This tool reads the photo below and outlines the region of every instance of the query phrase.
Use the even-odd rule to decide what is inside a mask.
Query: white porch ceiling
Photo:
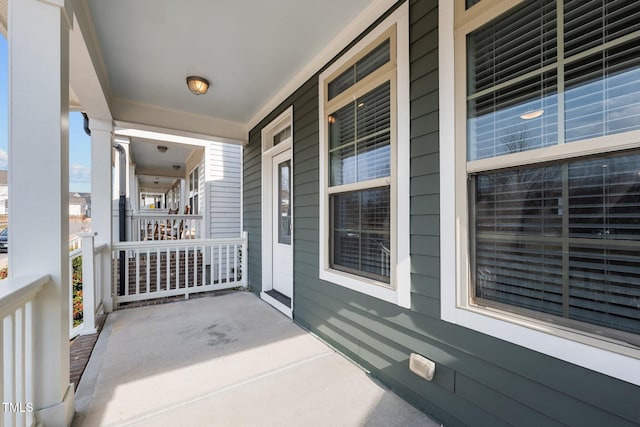
[[[144,124],[146,118],[162,115],[168,117],[175,113],[185,123],[197,123],[197,118],[205,118],[215,125],[240,125],[245,133],[247,125],[258,112],[359,15],[376,0],[247,0],[243,1],[189,0],[178,2],[174,0],[86,0],[98,46],[90,51],[100,53],[104,70],[108,80],[106,85],[115,120]],[[194,96],[188,90],[184,79],[192,73],[207,78],[211,84],[208,95]]]

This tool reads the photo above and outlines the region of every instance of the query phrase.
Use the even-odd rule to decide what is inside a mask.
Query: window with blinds
[[[329,268],[339,271],[371,279],[386,286],[391,284],[392,167],[392,129],[393,113],[392,100],[395,84],[392,60],[391,34],[376,43],[367,53],[348,64],[327,80],[326,100],[328,180],[327,186],[329,213]]]
[[[497,307],[638,344],[640,340],[640,151],[627,149],[640,141],[640,1],[530,0],[467,34],[466,45],[467,77],[467,158],[469,205],[472,301],[478,305]],[[521,167],[502,159],[507,155],[531,150],[532,154]],[[606,138],[596,146],[589,145],[592,138]],[[556,152],[563,145],[564,161]]]

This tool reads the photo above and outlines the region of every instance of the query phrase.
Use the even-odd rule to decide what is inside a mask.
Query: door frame
[[[288,317],[293,319],[293,310],[295,289],[294,285],[291,297],[291,307],[288,307],[266,293],[273,289],[273,244],[274,240],[273,231],[273,217],[274,205],[273,185],[274,173],[273,158],[278,155],[290,150],[291,166],[291,179],[290,184],[291,210],[292,222],[296,216],[294,211],[293,174],[294,170],[293,163],[293,106],[291,106],[261,130],[262,141],[262,160],[261,187],[262,269],[262,287],[260,295],[263,300]],[[291,136],[276,145],[273,145],[273,137],[288,126],[291,126]],[[292,226],[291,239],[291,249],[294,254],[294,230]]]

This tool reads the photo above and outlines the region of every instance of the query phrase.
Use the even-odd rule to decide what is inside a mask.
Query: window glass
[[[285,140],[291,136],[291,126],[287,126],[287,127],[273,136],[273,144],[274,146],[280,143]]]
[[[278,164],[278,243],[290,245],[291,243],[291,232],[292,228],[291,219],[291,207],[290,184],[291,173],[290,160]]]
[[[476,297],[555,315],[563,318],[580,320],[628,332],[640,333],[640,312],[636,304],[640,297],[640,268],[637,263],[640,255],[640,176],[640,153],[630,155],[626,154],[481,174],[474,177],[475,189],[475,269]]]
[[[383,177],[390,176],[390,83],[386,82],[382,85],[338,110],[329,116],[329,137],[331,178],[330,185],[343,185]]]
[[[390,39],[387,39],[349,68],[333,80],[328,85],[328,99],[330,100],[354,85],[357,82],[363,79],[375,71],[390,60]]]
[[[628,131],[640,129],[640,45],[636,39],[568,63],[565,67],[565,81],[566,91],[565,98],[566,142],[570,142]]]
[[[336,194],[331,197],[333,229],[332,267],[374,278],[389,283],[390,279],[390,191],[389,187],[375,189]]]

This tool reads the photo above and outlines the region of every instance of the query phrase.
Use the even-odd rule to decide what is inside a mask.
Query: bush
[[[72,260],[72,269],[71,273],[72,277],[73,318],[73,325],[74,327],[82,323],[83,319],[83,304],[82,285],[83,281],[82,276],[82,256],[78,256]]]

